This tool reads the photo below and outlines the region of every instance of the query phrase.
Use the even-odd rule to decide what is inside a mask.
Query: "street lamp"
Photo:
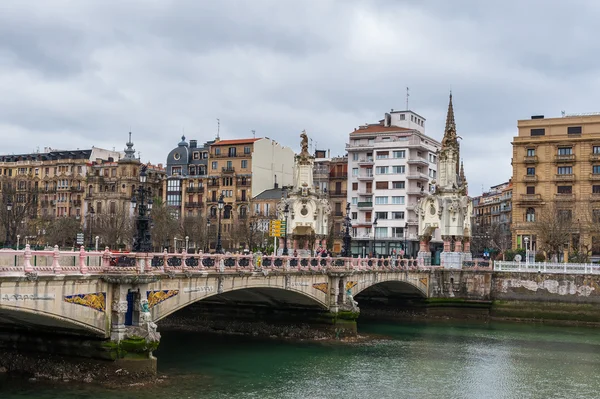
[[[207,225],[206,223],[207,228],[206,233],[206,252],[208,253],[210,249],[210,230],[211,224],[209,219],[207,219]]]
[[[529,265],[529,237],[526,237],[524,238],[526,250],[526,267],[530,266]]]
[[[221,230],[222,228],[221,223],[222,211],[224,207],[224,196],[222,192],[221,194],[218,201],[219,218],[218,219],[218,232],[216,249],[216,253],[221,254],[223,253],[222,245],[221,240]]]
[[[346,216],[344,220],[345,226],[345,230],[344,234],[343,243],[342,257],[352,257],[351,250],[351,240],[350,229],[351,225],[350,210],[351,205],[348,201],[346,208]]]
[[[152,208],[151,190],[146,187],[147,176],[146,171],[147,167],[144,164],[141,168],[139,176],[140,185],[135,191],[131,201],[131,205],[134,212],[137,208],[136,227],[136,236],[134,237],[133,252],[150,252],[152,248],[150,226],[150,220],[149,213]]]
[[[95,214],[95,210],[93,206],[90,203],[89,218],[89,244],[90,250],[92,247],[92,238],[93,240],[92,233],[92,227],[93,219]]]
[[[10,219],[12,208],[12,202],[10,198],[9,197],[6,204],[7,214],[7,220],[6,235],[5,244],[9,249],[12,246],[10,240],[10,225],[11,227]]]
[[[100,236],[95,236],[95,249],[96,253],[98,251],[99,237]]]
[[[20,242],[20,236],[21,238],[20,234],[17,234],[17,242],[16,249],[19,250],[20,244],[19,246]]]
[[[288,256],[287,236],[287,227],[289,212],[289,204],[286,203],[285,207],[283,211],[284,216],[285,220],[285,224],[284,241],[284,246],[282,254],[284,256]]]
[[[376,234],[377,228],[378,218],[377,216],[373,222],[373,255],[376,259],[377,258],[376,245]]]
[[[187,254],[189,247],[189,236],[185,236],[185,248]]]
[[[404,234],[404,258],[408,258],[407,249],[407,244],[408,226],[408,222],[405,223]]]

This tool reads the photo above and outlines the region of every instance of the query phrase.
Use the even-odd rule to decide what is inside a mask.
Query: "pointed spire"
[[[452,92],[450,92],[449,98],[449,102],[447,114],[446,124],[445,131],[446,133],[450,131],[456,132],[456,128],[454,114],[452,100]]]
[[[132,132],[129,132],[129,139],[127,143],[126,144],[127,148],[124,150],[125,154],[125,155],[124,159],[129,160],[135,160],[135,151],[133,148],[133,143],[131,139]]]
[[[461,184],[464,184],[466,181],[466,179],[464,171],[464,165],[462,160],[461,159],[460,169],[460,173],[459,175]]]
[[[450,91],[446,123],[443,140],[442,141],[442,150],[446,148],[451,147],[458,148],[458,144],[456,131],[456,127],[453,108],[452,99],[452,94]],[[458,173],[458,162],[456,166]]]

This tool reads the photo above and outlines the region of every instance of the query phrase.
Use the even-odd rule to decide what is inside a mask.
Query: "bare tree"
[[[488,226],[487,233],[488,238],[489,236],[489,248],[498,250],[499,253],[503,253],[512,247],[512,234],[511,236],[510,228],[507,223],[499,223],[495,222]]]
[[[557,206],[555,202],[549,202],[535,214],[535,222],[532,224],[533,230],[537,236],[538,248],[546,252],[548,258],[556,260],[564,248],[568,247],[574,227],[573,218],[573,209],[562,208]]]
[[[0,181],[2,204],[0,207],[0,224],[3,226],[4,234],[0,239],[5,240],[8,235],[8,240],[14,245],[17,234],[25,233],[28,229],[28,224],[30,219],[35,219],[37,215],[38,195],[38,191],[31,181],[24,176],[23,180],[16,178],[0,177]]]
[[[59,245],[60,247],[71,246],[75,246],[77,233],[81,233],[81,227],[80,220],[74,217],[49,217],[47,220],[47,226],[45,238],[46,238],[46,243],[50,245]]]
[[[187,216],[184,220],[182,226],[182,237],[189,237],[190,247],[195,248],[197,251],[206,248],[208,243],[208,239],[209,235],[207,229],[207,224],[205,218],[200,215],[194,216]]]
[[[155,199],[154,202],[151,213],[151,228],[153,244],[154,248],[160,250],[165,246],[170,246],[171,241],[179,232],[180,228],[176,213],[167,206],[159,199]]]
[[[134,228],[134,222],[129,212],[129,207],[119,204],[115,213],[105,213],[97,214],[92,223],[92,235],[98,235],[103,246],[108,246],[113,249],[115,249],[122,245],[130,246],[133,238]]]

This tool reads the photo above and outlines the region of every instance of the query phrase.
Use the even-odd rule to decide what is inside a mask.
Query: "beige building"
[[[532,228],[534,222],[552,206],[573,221],[572,237],[566,250],[572,251],[582,246],[592,247],[592,255],[599,255],[598,248],[588,214],[600,211],[600,151],[600,114],[592,115],[568,115],[558,118],[544,118],[544,116],[533,116],[530,120],[518,120],[518,136],[513,139],[513,169],[513,248],[524,248],[527,236],[530,249],[535,251],[540,244]]]

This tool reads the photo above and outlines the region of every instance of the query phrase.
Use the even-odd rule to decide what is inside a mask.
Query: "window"
[[[593,146],[593,154],[600,154],[600,146]]]
[[[429,154],[429,162],[432,163],[436,163],[437,159],[436,155],[432,154]]]
[[[375,237],[380,238],[384,238],[388,237],[388,228],[386,227],[377,227],[375,230]]]
[[[358,170],[360,169],[356,168],[353,168],[352,171],[352,176],[358,176]]]
[[[529,222],[534,222],[535,220],[535,209],[533,208],[528,208],[526,211],[526,221]]]
[[[396,181],[392,182],[392,188],[397,189],[404,189],[405,187],[405,182],[403,181]]]
[[[433,178],[434,180],[436,177],[436,171],[432,169],[429,169],[429,177]]]
[[[388,197],[386,196],[376,196],[375,199],[375,203],[380,205],[387,204],[388,204]]]
[[[352,197],[351,202],[352,200],[352,205],[357,205],[358,201],[358,197]]]
[[[392,219],[404,219],[405,215],[404,211],[394,211],[396,212],[392,212]]]
[[[593,174],[600,174],[600,165],[594,165],[593,168]]]
[[[368,145],[370,146],[374,145],[374,139],[372,138],[370,139],[368,139]]]
[[[405,172],[405,166],[403,165],[395,165],[397,166],[392,166],[393,174],[404,174]]]
[[[216,149],[215,147],[215,155],[219,155],[221,154],[221,150],[218,146]]]
[[[405,114],[400,114],[400,120],[405,120]]]
[[[356,182],[352,183],[352,189],[353,191],[357,191],[358,189],[358,184],[359,183]]]
[[[376,182],[376,189],[388,189],[389,183],[390,182]]]
[[[596,194],[600,194],[600,185],[593,185],[592,188],[592,193]]]
[[[530,130],[530,135],[533,136],[544,136],[545,134],[545,129],[543,128],[536,128]]]
[[[249,154],[251,153],[251,149],[250,146],[245,146],[244,149],[244,154]]]
[[[527,175],[530,176],[534,176],[535,174],[535,169],[534,167],[531,167],[527,168]]]
[[[528,149],[527,150],[527,156],[530,157],[535,156],[535,149],[531,148],[530,148]]]
[[[388,166],[380,166],[376,167],[376,174],[388,174],[389,168]]]
[[[355,220],[359,217],[358,216],[357,212],[352,212],[352,219]]]
[[[388,219],[388,212],[375,212],[375,217],[378,219]]]
[[[404,150],[400,150],[398,151],[393,151],[393,157],[396,158],[405,158],[406,151]]]
[[[559,156],[564,155],[572,155],[572,147],[559,147],[558,150],[558,154]]]
[[[402,238],[404,235],[404,228],[402,227],[392,227],[392,237],[397,238]]]
[[[529,195],[531,195],[535,194],[535,186],[527,186],[526,189],[527,191],[525,192]]]
[[[571,126],[567,128],[567,133],[570,134],[581,134],[582,132],[582,127],[580,126]]]
[[[217,170],[217,166],[218,162],[217,161],[213,161],[211,166],[212,168],[212,170]]]
[[[389,157],[389,151],[377,151],[376,154],[376,159],[388,159]]]
[[[558,186],[557,189],[557,193],[560,194],[572,194],[572,186]]]
[[[572,217],[572,211],[569,209],[561,209],[557,211],[558,220],[561,221],[571,221]]]
[[[352,157],[353,161],[358,161],[359,157],[359,154],[355,152],[355,153],[352,154]]]
[[[248,164],[248,161],[246,160],[242,160],[241,163],[241,167],[242,169],[246,169]]]
[[[563,167],[558,167],[557,172],[560,175],[568,175],[572,174],[572,166],[565,166]]]
[[[196,160],[200,159],[200,153],[198,151],[194,151],[196,152],[193,152],[193,159]]]
[[[405,202],[405,197],[403,196],[392,196],[392,204],[404,204]]]
[[[181,175],[182,168],[180,167],[172,167],[172,175],[176,176]]]

